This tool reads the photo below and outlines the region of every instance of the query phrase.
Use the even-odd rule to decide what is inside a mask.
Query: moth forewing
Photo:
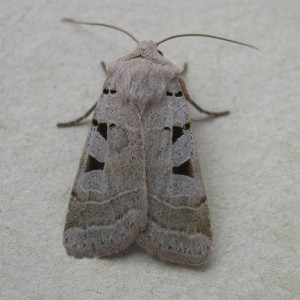
[[[193,265],[200,265],[206,260],[210,253],[212,239],[208,207],[197,155],[193,138],[188,108],[180,83],[175,77],[167,83],[167,91],[163,100],[152,107],[143,116],[146,120],[150,120],[146,115],[157,116],[153,122],[143,121],[147,126],[147,132],[145,136],[147,185],[148,189],[148,221],[145,229],[137,238],[138,244],[151,254],[155,255],[162,259],[174,262]]]
[[[145,162],[144,152],[140,151],[143,146],[141,137],[142,129],[138,118],[128,117],[132,112],[123,100],[121,94],[111,85],[115,78],[108,78],[103,89],[103,93],[98,102],[84,149],[69,204],[64,233],[64,244],[68,253],[76,257],[91,256],[107,256],[125,249],[133,242],[138,232],[144,229],[146,223],[147,209],[144,160]],[[120,115],[118,111],[124,112]]]

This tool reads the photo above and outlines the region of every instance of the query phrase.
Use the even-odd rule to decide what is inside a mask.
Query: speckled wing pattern
[[[143,121],[146,155],[146,171],[148,198],[148,221],[145,229],[137,238],[138,244],[151,254],[155,255],[162,259],[184,264],[199,265],[205,261],[210,252],[212,237],[210,227],[209,213],[197,155],[194,143],[187,104],[178,81],[174,78],[167,86],[166,98],[158,104],[151,106],[144,114]]]
[[[70,199],[64,233],[64,244],[69,255],[73,255],[77,257],[90,256],[107,256],[125,249],[133,242],[138,232],[144,229],[147,218],[147,208],[145,162],[145,153],[139,150],[143,148],[142,126],[138,117],[127,118],[132,114],[130,106],[123,102],[115,87],[105,89],[97,105],[95,113],[83,152],[79,168]]]
[[[120,59],[108,68],[109,75],[104,85],[103,93],[99,100],[83,152],[69,204],[64,233],[64,243],[68,254],[77,257],[107,256],[123,250],[135,241],[149,253],[167,261],[198,266],[202,264],[210,253],[211,237],[209,214],[197,156],[192,134],[187,105],[178,77],[178,69],[169,63],[160,64],[141,57]]]

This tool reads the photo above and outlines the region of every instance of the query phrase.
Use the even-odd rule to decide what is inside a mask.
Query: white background
[[[275,299],[300,299],[300,207],[299,203],[300,157],[300,107],[299,103],[300,81],[300,6],[299,1],[258,0],[246,1],[235,0],[169,1],[0,1],[1,49],[0,88],[1,98],[0,115],[1,165],[0,238],[0,299]],[[189,65],[186,82],[190,94],[195,101],[208,110],[231,110],[231,116],[210,120],[191,109],[193,117],[202,120],[192,124],[208,198],[214,239],[213,252],[209,263],[198,269],[168,264],[150,256],[135,246],[115,258],[77,260],[67,256],[62,244],[62,234],[69,197],[88,127],[88,122],[76,127],[61,129],[55,127],[56,121],[67,121],[79,116],[92,106],[100,94],[105,77],[100,66],[100,61],[111,62],[133,50],[136,44],[125,35],[104,27],[91,27],[60,23],[63,17],[116,24],[130,31],[140,39],[157,40],[176,33],[198,32],[217,35],[252,44],[260,48],[260,52],[236,45],[206,38],[188,38],[169,41],[159,47],[165,56],[180,67],[187,61]]]

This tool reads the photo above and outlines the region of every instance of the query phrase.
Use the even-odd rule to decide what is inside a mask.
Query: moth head
[[[162,57],[163,55],[163,53],[159,50],[157,48],[157,44],[154,42],[150,40],[146,41],[143,41],[138,43],[136,51],[140,52],[141,54],[139,55],[144,56],[157,56]]]

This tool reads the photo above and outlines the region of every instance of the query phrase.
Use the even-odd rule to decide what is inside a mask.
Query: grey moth
[[[202,112],[215,116],[224,115],[229,112],[211,113],[198,107],[190,98],[183,81],[180,69],[164,57],[157,47],[158,43],[151,41],[139,42],[131,35],[137,43],[137,49],[107,66],[107,74],[102,93],[97,103],[84,117],[91,113],[95,109],[70,198],[63,237],[63,242],[68,254],[77,257],[104,257],[120,252],[135,242],[150,254],[166,261],[183,264],[197,266],[205,262],[211,253],[212,237],[208,206],[192,132],[187,102],[191,102]],[[128,33],[111,25],[79,22],[67,18],[67,22],[107,26]],[[72,125],[84,118],[83,117],[73,122],[57,125],[62,126]]]

